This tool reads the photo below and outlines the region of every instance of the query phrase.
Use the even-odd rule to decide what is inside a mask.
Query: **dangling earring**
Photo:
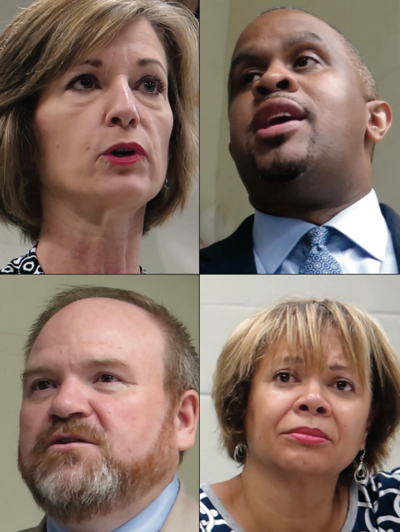
[[[360,462],[357,468],[354,473],[354,478],[356,483],[362,485],[364,485],[368,483],[369,479],[369,472],[365,464],[364,465],[365,452],[366,454],[365,447],[360,458]]]
[[[235,461],[241,464],[243,464],[245,461],[247,457],[247,447],[246,443],[242,442],[244,443],[238,443],[235,448],[233,457]]]
[[[166,178],[163,186],[164,186],[165,189],[169,189],[169,183],[168,178]]]

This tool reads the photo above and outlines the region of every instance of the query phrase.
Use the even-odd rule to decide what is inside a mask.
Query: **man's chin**
[[[307,162],[304,158],[303,160],[291,161],[285,161],[279,160],[275,161],[268,166],[258,166],[258,175],[260,180],[271,183],[284,183],[296,180],[307,171],[308,166]]]

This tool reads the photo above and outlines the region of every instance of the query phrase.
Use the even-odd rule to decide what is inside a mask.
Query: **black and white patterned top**
[[[32,249],[28,251],[25,255],[19,257],[11,260],[4,268],[0,270],[0,274],[43,274],[45,273],[41,267],[36,254],[37,242]],[[140,273],[143,274],[147,274],[147,273],[140,265]]]
[[[347,517],[341,532],[400,532],[400,467],[389,473],[381,471],[374,475],[365,486],[358,485],[353,481],[350,487],[350,502]],[[244,532],[227,511],[208,485],[202,485],[200,491],[200,532]]]

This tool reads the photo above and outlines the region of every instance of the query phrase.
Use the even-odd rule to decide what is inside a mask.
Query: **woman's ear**
[[[392,112],[388,102],[378,100],[367,102],[368,120],[366,132],[366,139],[375,143],[379,142],[384,137],[391,126],[392,120]]]

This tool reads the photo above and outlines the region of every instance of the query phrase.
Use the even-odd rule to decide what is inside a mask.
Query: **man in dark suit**
[[[39,526],[29,530],[41,532],[129,531],[143,529],[164,532],[195,532],[198,528],[198,504],[186,494],[175,474],[184,452],[193,445],[198,415],[198,359],[184,326],[163,307],[149,298],[131,291],[90,286],[69,289],[55,296],[33,326],[26,348],[26,365],[23,374],[23,400],[21,409],[18,463],[22,476],[37,503],[47,514]]]
[[[332,27],[312,15],[299,10],[275,9],[261,14],[243,31],[234,49],[229,76],[230,151],[255,211],[230,237],[201,251],[201,273],[398,273],[400,262],[400,218],[391,208],[379,204],[372,186],[372,157],[375,144],[383,138],[391,124],[391,110],[387,103],[378,99],[375,84],[371,74],[352,44]]]

